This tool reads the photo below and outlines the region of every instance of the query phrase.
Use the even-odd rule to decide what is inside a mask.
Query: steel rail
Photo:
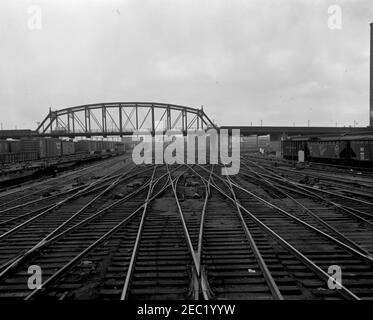
[[[145,203],[141,205],[125,218],[93,243],[90,245],[66,264],[50,277],[42,284],[40,289],[35,289],[23,300],[30,300],[30,299],[46,290],[48,286],[49,286],[56,282],[59,278],[65,274],[70,270],[84,257],[92,251],[99,245],[117,232],[122,227],[128,222],[135,216],[136,216],[145,205]],[[166,184],[162,189],[149,199],[148,203],[154,200],[158,195],[162,193],[168,188],[170,184]],[[159,182],[163,176],[157,179]]]
[[[253,178],[258,181],[264,181],[268,185],[291,200],[303,209],[306,214],[310,216],[316,220],[332,233],[337,236],[340,240],[364,254],[368,256],[371,254],[355,242],[340,232],[325,221],[289,194],[269,181],[262,175],[253,171],[252,171],[254,175],[256,175],[261,178],[252,177],[244,173],[243,175],[248,177]]]
[[[354,190],[345,189],[346,185],[344,184],[333,183],[333,184],[331,187],[335,190],[340,192],[337,194],[344,196],[343,193],[351,194],[354,195],[366,198],[372,199],[373,197],[373,193],[367,192],[366,191],[362,192],[358,190],[354,189]],[[249,166],[244,162],[241,163],[247,168],[249,168]],[[267,171],[274,175],[274,171],[273,171],[269,169]],[[300,173],[303,175],[309,175],[306,173]],[[291,173],[297,173],[295,172],[291,171],[293,172]],[[371,187],[373,188],[373,184]],[[265,169],[264,166],[263,169]],[[290,178],[289,181],[291,181]]]
[[[102,192],[92,200],[87,203],[84,207],[88,206],[90,204],[96,200],[102,195],[104,194],[113,187],[119,182],[123,182],[124,180],[129,179],[142,173],[149,171],[151,169],[147,169],[135,173],[129,176],[125,176],[131,171],[127,171],[123,174],[116,176],[118,178],[113,182],[112,182],[107,186],[108,185],[103,185],[96,187],[81,194],[80,196],[84,196],[100,190],[101,189],[105,188],[106,189]],[[30,215],[36,214],[37,212],[49,209],[54,205],[52,204],[35,210],[13,218],[0,222],[0,226],[8,224],[26,217]],[[70,217],[69,220],[71,219]]]
[[[5,207],[12,203],[17,202],[19,203],[20,200],[42,193],[44,191],[55,188],[56,184],[51,186],[50,185],[46,187],[36,191],[29,194],[26,194],[20,197],[18,197],[12,200],[0,204],[0,208]],[[38,200],[42,201],[48,199],[52,199],[53,197],[57,197],[63,194],[83,186],[78,186],[78,187],[65,191],[59,192],[48,197],[39,198],[34,200]],[[69,179],[65,181],[63,181],[63,185],[70,181],[72,181],[77,178],[80,178],[86,174],[92,173],[90,172],[89,172],[79,176],[74,176]],[[123,168],[118,168],[120,169],[115,170],[109,174],[106,174],[105,177],[109,177],[111,173],[113,177],[117,174],[114,173],[116,173],[123,170]],[[33,200],[24,203],[26,204],[30,204],[34,203]],[[1,213],[10,207],[8,207],[0,211],[0,213]],[[47,181],[43,183],[50,183]],[[16,209],[19,206],[15,206]],[[11,207],[10,208],[14,208],[15,207]],[[88,183],[84,184],[87,185]],[[77,172],[80,173],[80,171]],[[59,184],[56,185],[58,186]]]
[[[36,209],[32,211],[16,216],[7,220],[4,220],[0,222],[0,226],[3,226],[14,222],[33,215],[38,213],[39,212],[43,212],[48,213],[51,208],[56,204],[59,202],[55,202],[55,203],[50,204]],[[93,187],[92,189],[85,191],[79,195],[79,197],[88,195],[107,187],[105,184],[104,184],[97,187]],[[69,200],[72,200],[76,198],[73,198]]]
[[[154,169],[150,181],[148,192],[145,201],[143,209],[141,215],[141,220],[138,229],[135,242],[134,247],[132,251],[130,262],[128,267],[124,284],[122,290],[120,300],[126,300],[128,296],[129,292],[130,282],[131,282],[137,257],[142,234],[146,216],[149,200],[152,194],[154,185],[154,178],[157,167],[158,166],[154,166]],[[167,179],[166,183],[170,180]]]
[[[202,182],[205,188],[205,197],[201,213],[201,217],[198,236],[197,250],[196,251],[190,241],[191,247],[189,247],[189,251],[194,253],[196,260],[197,264],[193,264],[192,271],[193,276],[192,281],[194,285],[195,297],[197,300],[199,296],[199,292],[201,289],[204,300],[209,300],[211,296],[210,289],[207,279],[204,273],[204,269],[201,262],[202,258],[202,251],[203,237],[204,225],[206,213],[207,205],[210,193],[210,183],[211,173],[214,168],[213,164],[210,174],[209,179],[206,184],[205,181],[201,179]],[[181,218],[182,222],[184,221],[188,236],[189,235],[189,231],[186,224],[179,200],[177,196],[177,191],[174,195],[178,206],[179,214]],[[177,187],[178,179],[176,181],[175,192]],[[187,165],[188,166],[191,170],[191,165]],[[184,234],[185,232],[184,226],[183,224]]]
[[[55,242],[64,236],[93,221],[105,213],[110,209],[116,206],[129,199],[140,192],[148,186],[150,182],[147,182],[139,188],[133,192],[129,194],[123,198],[99,210],[98,212],[65,230],[60,233],[57,233],[58,229],[62,229],[59,227],[53,231],[54,236],[52,237],[48,235],[36,245],[27,251],[17,256],[6,263],[0,266],[0,280],[6,276],[9,272],[17,267],[22,263],[23,263],[41,251],[42,249]],[[162,178],[168,174],[164,174],[161,178]]]
[[[93,221],[112,208],[118,205],[134,196],[140,192],[148,186],[148,181],[139,188],[131,193],[111,204],[101,209],[97,212],[78,223],[65,230],[60,233],[57,233],[63,228],[60,226],[52,232],[53,236],[50,234],[48,235],[37,244],[33,247],[25,252],[20,254],[14,261],[14,259],[0,266],[0,280],[10,271],[19,265],[26,260],[39,252],[45,247],[53,243],[58,240],[62,237],[83,226]],[[75,217],[83,212],[81,210],[76,213]],[[88,203],[86,207],[90,206]]]
[[[60,197],[67,194],[74,192],[78,192],[79,190],[83,190],[84,193],[88,188],[94,187],[94,186],[98,184],[107,182],[106,181],[114,179],[119,177],[122,174],[117,174],[113,176],[109,175],[107,175],[98,179],[93,182],[84,184],[68,190],[67,191],[63,191],[53,195],[33,200],[11,207],[1,210],[0,213],[1,214],[28,206],[34,204],[47,200]]]
[[[265,176],[273,180],[282,181],[280,182],[290,184],[293,188],[285,186],[286,185],[281,185],[281,188],[287,189],[309,197],[318,199],[331,205],[353,216],[357,219],[373,227],[373,222],[366,219],[360,215],[367,216],[373,218],[371,215],[363,211],[356,209],[350,207],[333,201],[319,195],[309,190],[307,190],[301,185],[297,185],[289,181],[281,179],[268,175],[262,174]],[[304,191],[302,192],[298,190]],[[279,183],[276,184],[279,185]]]
[[[235,205],[239,214],[240,220],[242,224],[252,250],[259,264],[261,270],[273,296],[277,300],[282,300],[284,299],[279,289],[268,268],[258,248],[244,219],[240,208],[238,202],[236,195],[232,186],[232,182],[228,175],[226,177],[229,183],[229,187],[234,200],[235,201]]]
[[[346,298],[356,300],[360,300],[360,298],[336,280],[331,278],[329,274],[328,274],[303,254],[265,224],[246,208],[240,204],[238,204],[241,209],[260,227],[267,233],[270,235],[287,250],[292,253],[295,257],[310,269],[321,279],[327,281],[331,279],[341,288],[337,291]],[[213,187],[225,197],[235,203],[235,200],[228,195],[217,186],[216,184],[212,184]]]
[[[49,183],[55,180],[61,180],[61,178],[64,178],[72,176],[70,175],[78,174],[84,171],[95,168],[96,167],[104,165],[101,161],[100,163],[95,164],[76,170],[67,173],[62,175],[57,176],[59,177],[54,177],[47,180],[43,180],[39,182],[33,183],[29,185],[21,187],[16,188],[8,192],[4,191],[0,193],[0,199],[6,196],[13,195],[11,194],[22,192],[25,190],[44,184]],[[54,187],[55,186],[48,186],[40,190],[37,190],[35,193],[41,192]],[[74,179],[75,177],[74,178],[67,180],[69,181]],[[120,163],[122,160],[116,162]],[[4,205],[0,204],[0,207]]]
[[[346,176],[345,179],[349,179],[354,178],[359,180],[364,183],[365,181],[357,176],[356,175],[356,171],[361,171],[365,174],[367,179],[373,179],[372,170],[371,168],[356,167],[344,166],[336,165],[328,163],[321,163],[308,161],[307,163],[313,165],[307,169],[314,171],[325,171],[330,172],[330,168],[335,168],[340,171],[335,171],[336,174],[340,173],[351,177],[347,178]],[[245,155],[245,157],[241,156],[244,161],[253,162],[253,160],[249,160],[248,158],[271,163],[276,162],[280,162],[290,167],[291,166],[298,162],[293,160],[288,160],[276,158],[270,159],[272,158],[267,158],[250,155]],[[352,170],[356,170],[355,172],[348,171],[345,169]],[[367,171],[364,169],[370,169]]]
[[[199,281],[201,277],[200,276],[200,262],[196,255],[190,236],[182,210],[177,194],[176,190],[176,186],[181,176],[180,174],[176,179],[175,184],[174,183],[171,176],[168,165],[166,165],[172,189],[177,206],[183,229],[185,238],[187,244],[188,250],[192,258],[193,264],[193,271],[195,274],[198,280],[193,287],[194,287],[194,297],[197,301],[198,299],[200,288],[199,289],[200,284]]]
[[[324,237],[347,250],[356,257],[368,264],[373,265],[373,256],[368,256],[360,252],[341,241],[333,237],[319,229],[302,220],[283,209],[273,204],[262,198],[242,187],[236,183],[231,183],[234,187],[250,195],[268,207],[270,207],[297,222],[301,224],[305,227]]]
[[[97,191],[97,189],[90,189],[100,182],[96,181],[94,182],[83,189],[72,195],[49,206],[44,210],[38,214],[27,220],[19,224],[13,228],[7,231],[0,235],[0,242],[15,232],[27,225],[28,225],[43,216],[49,213],[68,202],[84,195],[90,194],[91,193]],[[106,186],[100,186],[98,190],[103,188]],[[41,210],[36,210],[32,213],[40,211]],[[28,216],[29,214],[27,213],[23,216]],[[22,217],[15,217],[20,219]]]
[[[362,215],[366,215],[366,213],[357,209],[352,208],[348,206],[343,205],[330,200],[310,191],[308,191],[303,188],[299,186],[295,186],[291,187],[275,182],[273,183],[284,189],[300,194],[309,198],[317,199],[321,201],[331,205],[337,209],[342,211],[354,217],[361,222],[362,222],[372,227],[373,227],[373,222],[366,219],[361,216]],[[275,178],[272,179],[276,180]]]
[[[368,205],[373,207],[373,203],[366,201],[350,197],[345,196],[338,193],[333,193],[326,190],[322,190],[317,188],[308,186],[291,180],[277,174],[272,171],[265,168],[259,165],[254,162],[252,162],[254,165],[268,172],[272,175],[277,177],[282,180],[292,184],[295,185],[301,186],[318,192],[330,194],[334,196],[339,197],[353,201],[357,202],[361,204]]]
[[[284,299],[264,260],[260,251],[256,244],[256,243],[244,219],[240,208],[238,204],[239,204],[234,191],[232,187],[232,183],[227,175],[228,186],[234,199],[234,204],[237,210],[238,215],[240,222],[250,246],[251,249],[258,262],[260,268],[266,282],[271,292],[271,293],[275,300],[282,300]],[[192,169],[194,172],[202,178],[202,176]],[[213,177],[211,181],[214,181]],[[210,177],[209,180],[210,182]]]
[[[369,206],[373,207],[373,203],[360,199],[358,199],[346,196],[335,192],[331,192],[326,190],[320,189],[310,186],[297,183],[294,184],[298,184],[301,185],[305,188],[310,189],[317,192],[321,192],[327,194],[341,198],[357,202],[360,204],[368,205]],[[372,217],[373,217],[373,215],[369,215]]]
[[[200,285],[202,293],[204,300],[209,300],[211,295],[210,290],[207,279],[204,273],[204,269],[201,262],[202,260],[202,256],[203,238],[205,222],[206,212],[208,201],[210,194],[210,188],[212,173],[214,169],[214,165],[213,164],[210,172],[208,181],[206,183],[202,178],[201,180],[205,187],[205,198],[201,214],[201,218],[199,232],[197,250],[197,257],[200,263],[199,262]]]
[[[346,187],[346,184],[355,184],[355,185],[371,189],[373,185],[369,184],[366,184],[366,181],[362,182],[362,180],[358,181],[355,179],[353,179],[342,177],[328,175],[324,173],[319,173],[315,170],[311,168],[305,168],[306,172],[301,172],[302,175],[307,175],[315,177],[321,179],[319,180],[337,182],[337,184]],[[287,168],[277,167],[278,170],[286,172],[295,173],[293,169]],[[271,166],[267,164],[265,164],[265,165],[269,171],[270,170]],[[247,159],[247,163],[252,161]],[[372,193],[371,196],[373,196]]]
[[[345,212],[370,225],[373,226],[373,222],[370,221],[363,218],[363,217],[359,216],[359,214],[364,215],[369,217],[373,216],[369,214],[360,210],[355,209],[335,202],[325,198],[318,195],[313,192],[303,189],[304,185],[300,184],[298,184],[264,168],[257,164],[253,162],[253,164],[257,166],[257,167],[266,171],[270,173],[270,175],[262,174],[265,176],[271,179],[278,180],[282,182],[287,183],[291,185],[296,188],[300,189],[304,191],[306,196],[310,197],[310,194],[319,199],[332,205]],[[317,190],[322,193],[324,191],[322,190]],[[288,188],[285,186],[280,186],[283,188]]]

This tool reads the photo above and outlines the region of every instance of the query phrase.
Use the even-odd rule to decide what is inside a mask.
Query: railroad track
[[[68,228],[85,220],[102,208],[116,201],[112,194],[119,194],[123,198],[128,190],[127,183],[136,179],[138,184],[143,183],[145,170],[141,169],[136,172],[128,171],[124,172],[121,176],[105,185],[96,188],[80,194],[79,193],[68,202],[61,203],[58,206],[54,205],[50,208],[30,217],[30,214],[26,214],[28,220],[22,221],[23,216],[11,219],[9,223],[6,222],[0,223],[0,227],[6,231],[0,234],[0,253],[1,251],[0,269],[10,259],[30,249],[41,241],[45,241],[50,238]],[[10,229],[9,224],[12,226]]]
[[[30,298],[36,295],[60,297],[64,295],[64,291],[53,291],[54,287],[53,284],[59,280],[69,269],[79,265],[79,267],[86,266],[86,260],[82,260],[90,251],[99,247],[119,230],[121,225],[125,226],[127,221],[133,221],[129,217],[135,217],[134,212],[138,212],[144,203],[144,194],[150,182],[144,182],[142,186],[128,194],[124,198],[117,200],[101,209],[95,208],[94,213],[87,217],[81,216],[79,221],[75,221],[72,226],[67,225],[52,237],[47,237],[32,248],[25,254],[18,257],[18,261],[12,261],[0,274],[0,279],[4,281],[4,286],[0,286],[0,297],[13,297]],[[37,290],[30,292],[27,286],[27,269],[29,265],[37,265],[41,267],[43,271],[43,276],[46,277],[41,291]],[[64,284],[61,286],[56,286],[60,289],[65,289],[69,286]],[[80,287],[81,283],[77,285],[76,282],[75,286]],[[74,285],[71,285],[72,290]]]
[[[247,173],[252,174],[260,175],[262,179],[270,179],[273,183],[277,183],[281,188],[289,190],[293,193],[295,191],[305,196],[316,198],[326,203],[335,207],[341,211],[353,216],[369,225],[373,225],[372,220],[373,216],[372,212],[373,206],[373,198],[366,194],[359,194],[363,197],[359,197],[354,194],[357,192],[351,192],[347,189],[343,189],[334,190],[332,187],[327,189],[296,182],[285,177],[273,171],[267,169],[253,162],[254,167],[243,164],[245,167],[242,173],[247,176]],[[249,168],[249,173],[245,168]],[[253,171],[255,167],[255,172]],[[352,195],[348,193],[353,193]]]
[[[329,187],[338,187],[345,190],[345,192],[350,192],[355,191],[355,195],[360,194],[360,195],[372,198],[373,196],[373,176],[367,173],[361,174],[347,170],[339,171],[332,167],[328,169],[320,170],[320,168],[315,169],[309,166],[303,167],[300,169],[295,168],[292,162],[292,166],[285,163],[285,166],[282,165],[283,163],[280,158],[278,161],[269,160],[264,158],[255,158],[250,161],[251,157],[241,157],[242,164],[259,165],[268,170],[285,176],[298,182],[301,181],[305,181],[309,180],[310,183],[321,183]],[[319,171],[325,171],[323,173]]]
[[[86,190],[86,195],[74,198],[49,213],[36,218],[27,224],[20,218],[7,225],[0,221],[4,236],[0,235],[0,252],[3,259],[0,265],[0,298],[33,299],[167,299],[195,300],[200,299],[373,299],[373,289],[372,227],[367,216],[352,215],[338,207],[337,199],[331,199],[292,183],[255,165],[243,168],[237,177],[220,176],[220,166],[200,165],[162,166],[146,166],[126,172],[107,180],[102,175],[102,184],[98,182]],[[28,288],[29,266],[39,266],[42,271],[42,288]],[[329,266],[339,266],[342,271],[342,281],[338,290],[329,287],[330,277]]]
[[[361,175],[368,178],[373,179],[373,175],[372,168],[356,167],[347,166],[328,163],[312,162],[306,162],[310,169],[318,170],[316,172],[324,172],[328,174],[336,174],[340,173],[348,178],[361,178]],[[276,157],[270,157],[255,155],[251,153],[247,153],[240,157],[245,161],[247,159],[251,159],[251,161],[256,161],[272,165],[275,163],[283,165],[287,167],[294,167],[298,162],[293,160],[289,160]]]
[[[62,193],[67,192],[72,189],[93,181],[111,173],[119,172],[124,166],[129,168],[131,166],[123,163],[124,157],[116,157],[101,161],[93,165],[87,166],[83,168],[59,175],[58,177],[46,179],[36,183],[32,183],[21,187],[12,188],[11,190],[0,192],[0,211],[14,207],[21,202],[24,203],[57,197]]]
[[[329,279],[326,273],[329,266],[336,265],[341,267],[344,277],[342,289],[335,291],[332,293],[324,288],[317,293],[318,299],[325,293],[327,297],[334,297],[336,292],[342,295],[346,298],[358,299],[359,298],[372,298],[373,293],[371,288],[373,272],[371,257],[368,257],[348,247],[332,237],[327,236],[322,227],[316,228],[306,224],[296,217],[277,206],[271,204],[267,201],[233,182],[230,182],[236,194],[239,205],[245,212],[245,222],[260,226],[263,231],[274,238],[295,257],[302,261],[308,269],[326,281]]]

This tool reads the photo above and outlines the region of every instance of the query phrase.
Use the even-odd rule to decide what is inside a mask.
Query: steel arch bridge
[[[54,111],[50,109],[48,114],[39,125],[36,131],[37,135],[44,136],[72,137],[81,136],[89,137],[94,136],[120,136],[131,135],[138,132],[151,133],[153,136],[156,132],[175,131],[181,131],[185,136],[188,131],[201,129],[216,128],[216,126],[205,113],[202,107],[199,109],[183,106],[170,104],[147,102],[115,102],[113,103],[99,103],[72,107]]]

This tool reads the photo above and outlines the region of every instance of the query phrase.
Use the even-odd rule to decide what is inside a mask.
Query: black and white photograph
[[[186,318],[207,316],[234,319],[253,301],[260,301],[262,310],[270,308],[274,300],[302,301],[373,300],[373,1],[366,0],[1,0],[0,8],[0,305],[24,301],[68,303],[118,301],[140,319]]]

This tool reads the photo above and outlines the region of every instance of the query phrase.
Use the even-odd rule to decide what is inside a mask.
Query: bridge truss
[[[88,137],[95,136],[120,136],[131,135],[135,133],[147,132],[153,135],[157,132],[174,131],[180,131],[185,135],[190,130],[206,129],[211,127],[216,128],[215,124],[210,120],[203,110],[184,106],[160,103],[136,102],[116,102],[114,103],[101,103],[85,105],[67,108],[55,111],[50,110],[48,114],[40,124],[36,130],[38,135],[53,136],[64,136],[69,137],[84,136]]]

